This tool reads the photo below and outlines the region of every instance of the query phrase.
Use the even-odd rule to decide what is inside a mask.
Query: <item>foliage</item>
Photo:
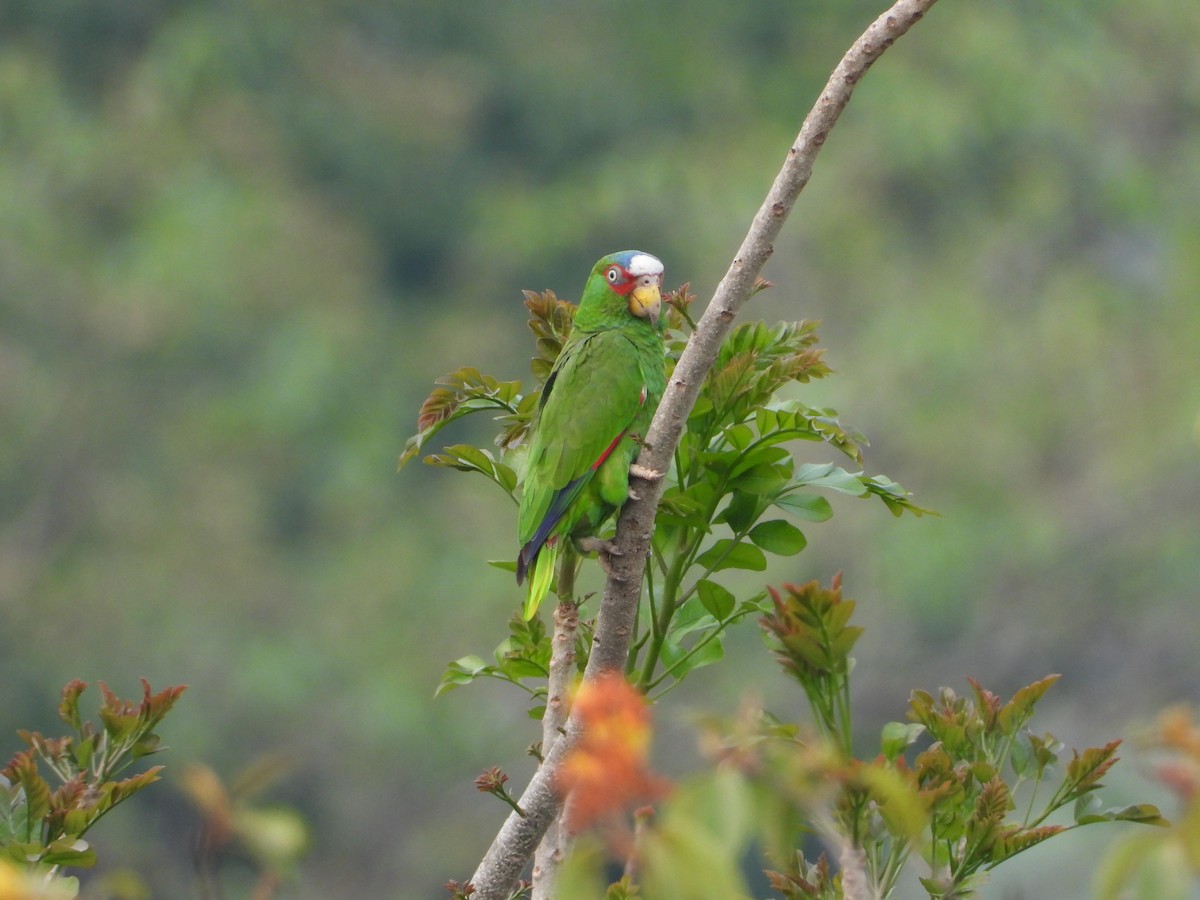
[[[754,843],[765,849],[770,867],[765,873],[772,889],[785,898],[891,897],[910,857],[915,855],[931,875],[919,879],[931,899],[946,900],[977,895],[990,870],[1043,841],[1084,825],[1116,820],[1165,825],[1155,808],[1147,804],[1100,812],[1095,792],[1114,763],[1118,742],[1077,752],[1062,766],[1060,743],[1050,735],[1036,735],[1029,727],[1036,704],[1058,677],[1050,676],[1021,689],[1006,703],[973,681],[971,697],[959,697],[945,687],[936,696],[916,690],[910,699],[909,725],[893,721],[882,728],[879,753],[870,759],[856,758],[846,743],[851,715],[847,682],[855,660],[848,653],[861,629],[850,624],[854,603],[842,597],[838,578],[828,589],[816,583],[770,591],[776,610],[761,620],[780,663],[802,686],[814,710],[812,730],[780,722],[759,708],[746,709],[735,722],[707,721],[701,734],[714,766],[678,785],[652,818],[642,813],[636,831],[614,832],[611,817],[628,804],[619,790],[609,792],[608,826],[587,840],[563,872],[564,897],[628,896],[633,884],[643,885],[647,896],[751,897],[739,865]],[[638,762],[621,771],[621,754],[612,752],[602,770],[613,785],[642,777]],[[614,856],[637,874],[605,889],[602,864]],[[1073,825],[1046,824],[1051,813],[1071,806]],[[1048,797],[1037,803],[1039,789],[1057,780]]]
[[[309,845],[308,827],[296,809],[262,803],[261,795],[285,775],[291,763],[281,756],[265,756],[255,761],[226,783],[208,766],[198,763],[187,765],[180,778],[182,789],[201,816],[201,825],[195,845],[195,864],[201,896],[205,898],[220,898],[227,895],[222,888],[222,872],[231,861],[250,862],[256,877],[251,896],[263,899],[275,896],[280,885],[295,877],[297,865]]]
[[[1143,753],[1155,762],[1152,776],[1172,793],[1179,806],[1179,813],[1169,828],[1157,832],[1129,835],[1116,844],[1095,873],[1094,890],[1098,900],[1133,898],[1137,900],[1183,900],[1195,896],[1200,883],[1200,728],[1193,707],[1181,705],[1166,709],[1140,742]]]
[[[567,800],[565,817],[572,834],[601,824],[603,840],[575,852],[559,887],[565,897],[598,897],[605,857],[626,859],[626,878],[604,890],[607,896],[635,896],[642,885],[650,896],[749,897],[739,871],[740,856],[753,839],[768,849],[771,885],[787,898],[889,897],[914,851],[930,873],[919,881],[934,900],[972,896],[995,866],[1069,829],[1106,820],[1165,824],[1150,804],[1100,811],[1094,792],[1115,761],[1119,741],[1073,754],[1058,785],[1037,804],[1039,790],[1058,764],[1062,746],[1051,734],[1036,735],[1027,727],[1038,701],[1058,678],[1053,675],[1021,689],[1006,703],[971,679],[972,696],[914,691],[907,723],[886,724],[878,757],[866,762],[854,757],[850,678],[861,627],[851,624],[855,603],[842,595],[840,574],[827,589],[814,581],[739,598],[716,577],[726,569],[765,570],[767,553],[791,557],[807,545],[801,529],[773,509],[816,524],[830,518],[833,508],[814,487],[880,498],[893,513],[927,513],[886,477],[847,472],[831,463],[799,465],[786,445],[797,440],[825,443],[860,463],[863,437],[840,423],[835,412],[777,398],[787,385],[829,375],[811,322],[777,325],[741,324],[724,341],[679,443],[658,510],[646,572],[646,588],[624,678],[612,672],[586,685],[574,705],[585,726],[583,740],[563,761],[556,787]],[[749,615],[759,616],[779,663],[802,687],[814,716],[811,737],[761,714],[732,742],[718,734],[722,766],[676,791],[653,821],[644,815],[633,830],[626,824],[632,807],[663,792],[645,766],[649,719],[634,690],[661,693],[699,667],[721,660],[725,629]],[[427,464],[481,474],[513,498],[517,489],[515,457],[539,388],[522,396],[520,388],[465,367],[444,378],[421,407],[417,432],[405,446],[401,466],[449,423],[479,411],[499,412],[498,455],[463,443],[424,457]],[[551,649],[545,626],[514,614],[492,664],[470,655],[450,664],[438,692],[486,677],[507,681],[544,700]],[[534,377],[543,380],[569,329],[572,308],[552,294],[525,294],[535,340]],[[685,345],[691,296],[685,286],[668,296],[671,332],[666,347],[668,369]],[[477,778],[476,785],[525,815],[505,787],[508,776],[495,767]],[[811,833],[837,851],[837,868],[824,856],[807,860],[801,843]],[[1075,824],[1048,823],[1049,816],[1070,805]],[[568,557],[560,584],[574,585],[575,560]],[[587,640],[577,636],[581,672],[586,662]],[[906,754],[920,741],[929,742],[910,762]],[[1025,812],[1011,817],[1019,799]]]
[[[1119,741],[1073,753],[1063,769],[1061,781],[1039,803],[1039,790],[1050,773],[1059,767],[1063,745],[1052,734],[1035,735],[1027,726],[1037,702],[1059,677],[1050,675],[1021,689],[1006,703],[971,679],[972,697],[960,697],[944,687],[937,698],[923,691],[914,692],[908,717],[926,731],[934,743],[915,757],[911,775],[930,805],[929,844],[924,856],[933,874],[921,880],[933,898],[949,898],[967,895],[986,882],[986,871],[1052,836],[1081,826],[1100,822],[1127,821],[1156,825],[1167,824],[1153,805],[1143,804],[1103,810],[1096,792],[1102,785],[1100,780],[1117,761]],[[1065,825],[1047,823],[1052,813],[1070,807],[1073,824]],[[1024,810],[1014,822],[1008,816],[1015,808]]]
[[[795,399],[778,399],[783,388],[831,374],[816,343],[815,322],[767,324],[740,324],[725,340],[677,449],[658,512],[647,574],[648,591],[626,670],[642,690],[663,692],[695,669],[719,661],[724,653],[724,634],[730,626],[768,608],[765,592],[738,601],[718,575],[731,570],[763,571],[767,565],[766,553],[789,557],[803,550],[808,540],[792,518],[819,524],[834,514],[821,489],[862,497],[876,496],[894,513],[927,514],[890,478],[849,471],[832,463],[798,463],[786,444],[801,441],[824,443],[860,464],[864,437],[840,422],[834,409],[809,407]],[[538,386],[522,395],[520,382],[498,380],[467,366],[444,377],[420,408],[417,433],[408,440],[399,462],[404,465],[447,425],[475,412],[494,412],[501,429],[494,442],[500,453],[461,443],[424,457],[426,464],[481,474],[511,497],[516,493],[519,449],[543,382],[569,330],[574,307],[551,293],[525,293],[537,353],[531,366]],[[537,699],[545,689],[524,685],[526,679],[544,680],[551,652],[545,627],[513,621],[510,636],[494,651],[495,666],[474,655],[459,658],[446,671],[438,692],[485,676],[518,683]],[[685,345],[693,296],[686,285],[666,296],[670,329],[666,347],[668,370]],[[586,665],[587,629],[581,631],[579,667]]]
[[[538,719],[542,717],[547,690],[545,681],[548,676],[551,653],[551,637],[541,619],[526,620],[519,612],[515,612],[508,622],[510,635],[496,647],[493,653],[495,664],[490,664],[477,655],[467,655],[451,662],[444,673],[436,691],[437,696],[455,687],[471,683],[478,678],[486,677],[512,684],[529,694],[535,704],[528,709],[531,717]],[[575,637],[575,659],[580,672],[586,666],[592,637],[594,632],[594,620],[581,622]],[[513,569],[513,565],[507,562],[501,565],[507,570]]]
[[[16,754],[0,772],[0,852],[31,869],[56,874],[62,867],[90,867],[96,863],[96,853],[83,838],[93,825],[113,808],[159,778],[160,765],[119,780],[115,777],[140,759],[163,750],[156,729],[186,688],[174,686],[155,694],[144,678],[141,702],[123,701],[101,682],[100,727],[81,717],[78,702],[87,685],[79,680],[65,685],[57,712],[73,733],[61,738],[48,738],[37,732],[18,732],[28,748]],[[42,766],[51,772],[52,781],[42,775]]]

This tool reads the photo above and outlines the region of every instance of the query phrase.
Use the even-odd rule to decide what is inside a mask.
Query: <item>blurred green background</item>
[[[92,834],[104,869],[134,867],[161,897],[191,896],[194,815],[171,778],[187,760],[204,760],[228,777],[268,752],[286,754],[291,772],[269,795],[307,817],[312,846],[284,897],[429,897],[470,873],[506,810],[470,784],[483,766],[501,765],[523,784],[536,731],[516,691],[489,684],[431,697],[446,661],[496,645],[521,593],[485,561],[514,554],[513,507],[481,479],[414,465],[395,475],[395,460],[433,378],[466,363],[509,379],[528,376],[523,287],[576,297],[590,264],[606,251],[637,246],[665,259],[669,287],[688,279],[705,303],[831,67],[883,4],[861,0],[631,3],[326,0],[2,0],[0,19],[0,735],[12,753],[18,727],[52,729],[59,687],[74,676],[135,694],[138,676],[191,686],[165,726],[167,777]],[[832,405],[872,440],[866,466],[897,479],[943,517],[895,520],[878,505],[834,497],[836,517],[809,531],[810,550],[766,573],[773,582],[845,574],[868,630],[859,647],[857,712],[865,746],[916,687],[964,686],[968,674],[1003,694],[1052,671],[1066,676],[1045,701],[1041,726],[1080,746],[1130,733],[1169,701],[1198,699],[1200,663],[1200,7],[1172,0],[944,1],[871,70],[834,133],[765,273],[778,286],[752,302],[747,317],[818,318],[836,378],[805,389],[807,403]],[[689,759],[688,708],[730,712],[750,692],[782,716],[801,716],[803,698],[778,675],[748,625],[724,666],[698,671],[659,714],[661,755]],[[997,880],[996,897],[1078,897],[1114,828],[1060,839]],[[1108,797],[1148,799],[1136,760]],[[451,440],[485,439],[464,426]]]

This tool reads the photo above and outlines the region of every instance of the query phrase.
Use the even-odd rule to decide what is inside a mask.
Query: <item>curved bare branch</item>
[[[862,76],[893,42],[917,22],[937,0],[899,0],[869,26],[844,55],[813,106],[738,251],[709,304],[678,363],[649,430],[638,464],[659,473],[666,471],[702,385],[737,314],[753,292],[755,283],[773,250],[774,241],[811,175],[816,157]],[[602,599],[585,679],[611,669],[624,670],[641,593],[642,575],[664,480],[638,481],[637,499],[631,499],[621,510],[615,539],[618,550]],[[506,900],[547,828],[556,819],[560,804],[551,786],[560,760],[575,742],[580,729],[573,716],[519,801],[526,816],[509,815],[473,876],[476,900]]]

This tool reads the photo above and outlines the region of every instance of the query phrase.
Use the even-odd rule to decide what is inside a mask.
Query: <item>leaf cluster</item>
[[[701,724],[701,740],[715,766],[681,784],[627,852],[638,864],[647,896],[749,897],[739,869],[748,849],[756,845],[765,852],[769,886],[788,900],[840,900],[850,896],[890,897],[914,853],[932,874],[919,880],[932,899],[975,896],[989,870],[1033,846],[1082,825],[1115,821],[1164,824],[1156,808],[1147,804],[1101,811],[1096,792],[1117,759],[1118,740],[1064,756],[1061,741],[1029,729],[1036,704],[1058,678],[1052,675],[1020,689],[1006,702],[971,679],[971,694],[913,692],[907,722],[889,722],[882,729],[878,754],[867,760],[854,755],[848,743],[849,693],[844,687],[855,665],[849,653],[862,630],[851,622],[855,602],[843,597],[839,578],[828,587],[815,583],[769,591],[775,609],[761,620],[781,667],[802,686],[814,709],[813,730],[778,720],[762,709],[748,709],[730,723],[709,719]],[[595,844],[585,844],[566,872],[582,897],[601,896],[602,860]],[[1074,824],[1049,823],[1049,816],[1070,807]]]
[[[724,630],[747,616],[760,615],[769,608],[765,592],[739,600],[716,577],[727,570],[765,571],[768,555],[791,556],[803,551],[808,539],[795,521],[821,523],[833,516],[833,507],[820,490],[859,496],[879,495],[894,513],[924,514],[901,487],[884,477],[851,472],[831,462],[798,463],[791,445],[804,441],[827,445],[861,466],[864,437],[840,421],[834,409],[809,407],[797,399],[781,399],[788,387],[832,374],[817,343],[816,322],[803,321],[770,326],[762,322],[743,323],[729,332],[705,381],[678,445],[658,511],[647,580],[648,593],[629,665],[646,690],[674,684],[696,668],[722,659]],[[671,298],[683,322],[692,298],[685,286]],[[683,352],[685,333],[674,330],[666,345],[670,359]]]
[[[543,385],[569,334],[577,307],[548,290],[541,293],[526,290],[524,305],[531,315],[528,324],[535,341],[536,354],[530,363],[536,386],[523,396],[520,381],[501,381],[470,366],[465,366],[438,379],[436,386],[419,408],[416,433],[407,440],[398,461],[401,468],[418,455],[428,441],[445,427],[465,416],[483,411],[492,411],[501,427],[494,444],[504,452],[520,446],[532,420]],[[427,464],[483,473],[512,496],[516,485],[516,477],[511,467],[499,462],[486,450],[460,444],[424,458]]]
[[[910,774],[930,807],[929,840],[924,854],[933,874],[921,880],[932,898],[969,896],[988,880],[986,873],[1000,863],[1049,838],[1082,825],[1120,820],[1163,825],[1158,809],[1146,803],[1117,809],[1102,809],[1095,791],[1102,786],[1101,780],[1116,762],[1120,740],[1075,752],[1062,766],[1063,743],[1049,733],[1038,735],[1028,728],[1036,704],[1060,676],[1052,675],[1019,689],[1007,703],[970,678],[971,695],[961,696],[945,687],[935,696],[920,690],[912,694],[908,719],[933,742],[915,757]],[[1051,815],[1070,806],[1071,824],[1049,823]]]
[[[882,754],[868,763],[854,757],[850,681],[855,662],[850,653],[864,630],[851,622],[856,602],[843,596],[840,573],[827,588],[818,582],[769,589],[774,609],[759,621],[783,670],[800,684],[808,700],[819,739],[833,754],[824,780],[837,786],[835,795],[827,800],[826,829],[855,850],[856,874],[871,881],[877,895],[886,896],[896,882],[918,836],[928,823],[928,805],[904,770],[900,753],[919,731],[885,726],[881,741]],[[771,855],[780,867],[768,875],[785,897],[842,897],[847,870],[833,877],[826,858],[809,861],[785,839]],[[811,784],[799,794],[800,809],[791,812],[812,819],[815,789]]]
[[[138,702],[121,700],[101,682],[100,727],[82,718],[78,702],[87,685],[75,679],[64,687],[57,713],[72,731],[71,735],[50,739],[37,732],[19,731],[27,747],[13,756],[0,773],[0,850],[16,861],[36,867],[93,866],[97,856],[83,836],[105,814],[138,791],[159,779],[160,765],[120,780],[115,777],[139,759],[163,750],[155,730],[186,688],[178,685],[153,694],[149,683],[142,679],[143,697]],[[50,780],[42,774],[43,767],[49,770]]]
[[[535,702],[528,712],[532,718],[541,719],[544,712],[550,662],[552,653],[551,636],[542,620],[538,618],[526,621],[518,611],[509,620],[509,634],[493,651],[494,662],[490,663],[476,655],[464,656],[450,663],[443,676],[434,695],[438,695],[481,678],[490,678],[512,684],[524,690]],[[576,634],[575,655],[578,672],[585,670],[594,629],[591,623],[581,622]]]
[[[844,754],[850,756],[852,730],[849,693],[849,675],[854,662],[849,653],[862,633],[862,628],[848,624],[856,603],[842,596],[841,575],[836,575],[830,588],[824,588],[816,580],[801,586],[786,584],[782,591],[771,588],[769,592],[774,605],[774,611],[761,619],[762,628],[776,641],[775,657],[785,671],[800,683],[808,699],[816,721],[827,735],[834,736]]]

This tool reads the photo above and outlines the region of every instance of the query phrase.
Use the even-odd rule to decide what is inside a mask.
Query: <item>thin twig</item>
[[[811,177],[816,157],[862,76],[893,42],[919,20],[937,0],[900,0],[870,25],[844,55],[813,106],[738,251],[683,352],[646,437],[638,464],[653,471],[666,472],[705,378],[737,314],[753,292],[755,282],[773,250],[773,243],[800,193]],[[612,569],[603,594],[585,680],[607,670],[624,671],[636,617],[644,567],[664,479],[638,484],[638,499],[627,502],[619,515]],[[471,880],[476,890],[472,900],[503,900],[509,896],[547,827],[556,818],[560,803],[551,786],[559,762],[578,737],[580,725],[570,716],[563,736],[556,741],[519,801],[527,817],[508,816]]]
[[[554,613],[554,629],[548,681],[547,702],[543,717],[542,752],[544,756],[552,750],[566,724],[569,705],[569,693],[576,667],[575,642],[579,624],[579,612],[577,604],[572,600],[575,560],[570,558],[560,574],[560,601]],[[534,858],[533,881],[533,900],[550,900],[553,896],[558,868],[566,856],[571,838],[562,826],[561,819],[557,819],[550,826],[538,847]]]

